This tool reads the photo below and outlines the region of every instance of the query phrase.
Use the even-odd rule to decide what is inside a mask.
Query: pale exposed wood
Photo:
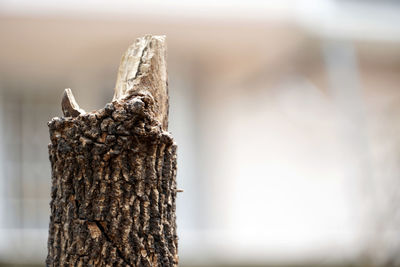
[[[61,104],[63,113],[65,117],[75,117],[85,113],[85,111],[84,110],[80,108],[75,99],[70,88],[68,88],[64,90],[64,94],[63,95]]]
[[[48,245],[47,266],[178,266],[175,208],[176,193],[180,191],[176,186],[176,146],[171,136],[166,130],[168,123],[168,103],[164,37],[146,36],[139,39],[128,50],[121,62],[113,101],[100,110],[87,113],[80,109],[69,89],[64,92],[62,107],[65,117],[52,119],[49,123],[50,135],[49,153],[52,170],[51,212]]]
[[[145,37],[139,38],[130,46],[122,57],[118,73],[117,81],[115,87],[115,91],[113,100],[119,100],[141,92],[149,92],[153,97],[155,101],[154,111],[158,120],[162,125],[164,130],[167,130],[168,124],[168,93],[167,80],[166,57],[166,53],[165,36],[158,36],[146,35]]]

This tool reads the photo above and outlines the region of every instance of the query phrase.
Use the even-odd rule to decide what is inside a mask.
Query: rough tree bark
[[[168,103],[165,38],[161,36],[146,36],[135,41],[122,58],[117,80],[113,101],[100,110],[87,113],[79,107],[69,89],[65,90],[62,102],[63,118],[54,118],[49,122],[50,136],[49,152],[52,171],[51,210],[48,244],[47,266],[178,266],[175,211],[176,187],[176,145],[167,130],[168,124]]]

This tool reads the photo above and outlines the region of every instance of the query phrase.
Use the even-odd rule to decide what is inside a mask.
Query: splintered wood
[[[54,118],[49,122],[50,136],[49,152],[52,171],[51,210],[48,245],[47,266],[178,266],[175,207],[176,193],[176,146],[172,137],[167,131],[168,123],[168,103],[165,38],[161,36],[148,36],[139,39],[130,47],[121,60],[113,101],[100,110],[89,112],[82,110],[75,100],[70,89],[66,89],[62,101],[63,118]]]

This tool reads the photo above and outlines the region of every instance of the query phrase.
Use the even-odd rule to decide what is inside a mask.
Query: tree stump
[[[64,117],[52,119],[48,124],[50,132],[49,156],[52,170],[51,209],[48,244],[47,266],[178,266],[175,203],[177,190],[176,185],[176,143],[167,131],[168,123],[168,103],[165,37],[148,35],[135,41],[122,58],[117,80],[113,101],[100,110],[89,112],[82,110],[76,102],[70,89],[65,90],[62,102]]]

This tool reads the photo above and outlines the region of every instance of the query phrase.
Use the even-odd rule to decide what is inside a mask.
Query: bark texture
[[[117,84],[134,82],[122,92],[117,86],[113,101],[100,110],[88,113],[79,108],[69,89],[64,95],[62,106],[65,117],[52,119],[49,123],[50,135],[49,153],[52,170],[51,211],[48,246],[47,266],[178,266],[175,206],[176,190],[176,146],[170,134],[166,130],[168,117],[161,113],[166,112],[168,105],[168,97],[166,91],[165,47],[163,37],[146,36],[135,43],[145,43],[144,48],[151,53],[147,69],[151,75],[136,75],[131,79],[121,79]],[[128,49],[128,53],[141,53],[134,62],[137,66],[133,69],[139,69],[144,55],[143,50],[134,45]],[[164,78],[153,71],[163,69]],[[126,59],[122,58],[121,67],[126,63]],[[154,57],[163,57],[161,61]]]

